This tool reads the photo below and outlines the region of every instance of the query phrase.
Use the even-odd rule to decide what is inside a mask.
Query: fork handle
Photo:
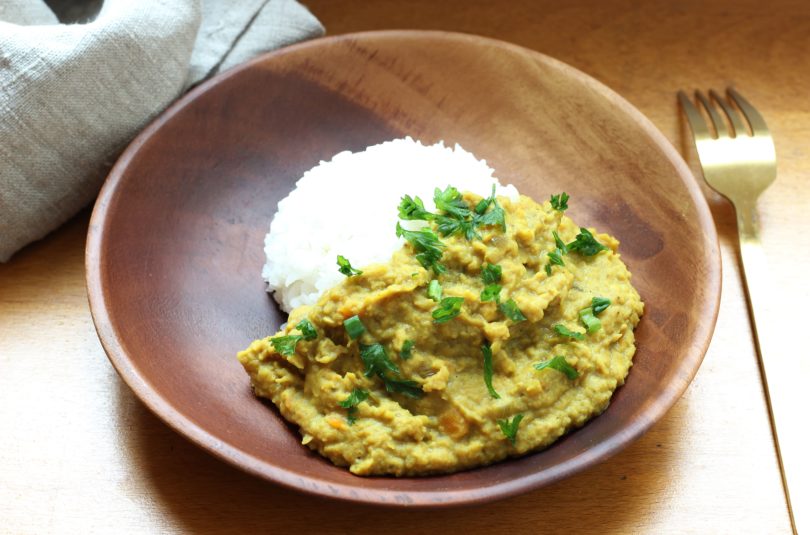
[[[801,402],[810,387],[810,367],[805,356],[806,350],[789,341],[784,331],[792,328],[793,320],[779,311],[774,302],[770,279],[771,275],[761,243],[755,233],[740,232],[740,248],[748,302],[771,423],[789,510],[795,533],[810,534],[810,463],[807,458],[810,453],[810,433],[806,428],[808,407]],[[747,221],[739,221],[741,231],[755,220],[749,211]]]

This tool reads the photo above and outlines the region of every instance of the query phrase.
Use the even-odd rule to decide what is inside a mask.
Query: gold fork
[[[756,203],[758,197],[776,178],[776,159],[773,140],[764,120],[754,107],[733,89],[728,88],[726,100],[712,89],[708,98],[699,91],[695,93],[697,104],[705,110],[710,124],[682,90],[677,95],[692,131],[705,180],[714,189],[732,202],[736,210],[740,249],[749,310],[756,339],[758,356],[785,493],[794,533],[810,533],[807,516],[810,505],[808,463],[804,457],[810,454],[803,429],[807,410],[799,401],[799,394],[810,386],[801,384],[800,376],[808,377],[807,364],[797,357],[804,349],[789,344],[784,335],[784,319],[778,324],[778,309],[772,305],[773,300],[769,280],[769,272],[760,240]]]

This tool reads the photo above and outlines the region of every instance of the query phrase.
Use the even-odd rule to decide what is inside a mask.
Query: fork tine
[[[746,118],[754,135],[770,135],[768,128],[764,120],[757,110],[736,91],[732,88],[728,88],[727,93],[736,104]]]
[[[711,137],[705,121],[697,109],[692,103],[683,91],[678,91],[678,98],[694,136],[695,140],[710,138]]]
[[[728,137],[729,133],[725,123],[720,115],[701,91],[696,91],[696,96],[699,102],[701,103],[708,113],[712,121],[717,138],[724,137]]]
[[[734,130],[735,137],[743,135],[747,133],[747,129],[740,116],[717,92],[712,89],[709,93],[710,98],[719,104],[728,118]]]

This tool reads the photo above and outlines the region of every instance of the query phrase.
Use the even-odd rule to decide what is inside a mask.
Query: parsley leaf
[[[313,340],[317,338],[317,331],[312,323],[306,318],[303,318],[295,327],[303,334],[303,339],[308,341]]]
[[[448,236],[458,233],[462,233],[468,241],[474,238],[480,238],[480,235],[476,232],[471,215],[472,213],[469,205],[465,202],[460,193],[455,187],[449,186],[442,191],[437,187],[434,191],[434,202],[437,208],[445,214],[437,216],[437,229],[442,236]]]
[[[465,218],[471,215],[471,211],[469,206],[463,199],[460,192],[456,188],[448,185],[444,192],[436,187],[434,191],[434,203],[438,209],[459,219]]]
[[[560,249],[555,249],[555,251],[547,253],[549,260],[549,265],[556,265],[563,266],[565,265],[562,256]]]
[[[441,301],[436,309],[432,313],[434,323],[444,323],[456,317],[460,314],[462,305],[464,302],[464,297],[444,297]]]
[[[500,304],[500,293],[503,287],[497,283],[501,281],[502,275],[502,267],[499,265],[486,263],[482,268],[481,277],[486,286],[480,295],[480,299],[482,302],[493,301]]]
[[[496,190],[495,184],[493,184],[490,196],[480,201],[475,208],[475,215],[474,219],[476,226],[493,226],[497,225],[501,226],[502,231],[506,232],[505,213],[502,207],[498,204],[495,192]],[[493,206],[489,212],[485,213],[490,206]]]
[[[491,284],[500,282],[502,277],[502,266],[495,264],[487,264],[482,267],[481,276],[482,279],[485,284]]]
[[[597,331],[601,328],[601,322],[594,314],[592,307],[588,307],[579,311],[579,317],[581,321],[586,328],[588,333],[593,333]]]
[[[555,245],[556,247],[554,251],[547,253],[549,260],[545,267],[545,270],[548,276],[551,276],[552,270],[552,265],[565,266],[562,256],[568,253],[568,247],[560,238],[556,231],[552,231],[555,241]]]
[[[480,200],[476,205],[474,210],[475,214],[479,215],[483,215],[492,203],[495,197],[491,196]]]
[[[594,297],[592,300],[592,306],[593,314],[598,315],[602,312],[611,304],[611,300],[607,298],[601,297]]]
[[[510,298],[509,300],[499,305],[500,310],[511,320],[516,323],[527,319],[518,307],[514,300]]]
[[[436,274],[444,273],[447,269],[438,262],[443,254],[442,250],[445,246],[434,232],[428,228],[424,228],[417,231],[404,230],[398,222],[396,228],[396,236],[405,238],[411,245],[417,253],[415,257],[425,269],[432,269]]]
[[[500,303],[500,293],[502,289],[501,285],[497,284],[491,284],[486,286],[480,295],[480,302],[495,301],[496,303]]]
[[[580,233],[575,238],[575,240],[567,245],[568,251],[577,252],[584,256],[592,256],[602,251],[609,249],[597,241],[590,231],[584,228],[580,228]]]
[[[338,254],[337,259],[337,264],[339,267],[339,272],[349,277],[356,275],[361,275],[363,272],[359,270],[352,267],[348,259]]]
[[[505,232],[506,228],[504,210],[498,203],[495,194],[495,185],[493,184],[491,196],[479,201],[473,211],[455,187],[449,186],[443,191],[437,188],[434,193],[435,206],[445,214],[436,216],[438,232],[444,237],[458,233],[462,234],[469,240],[482,238],[475,228],[482,226],[492,226],[499,225]]]
[[[344,400],[338,403],[342,408],[348,408],[353,407],[357,405],[361,402],[366,400],[369,396],[369,392],[363,389],[359,388],[354,388],[350,395]]]
[[[556,324],[553,328],[558,334],[570,338],[582,341],[585,338],[583,333],[576,332],[569,329],[565,326],[561,324]]]
[[[483,215],[489,207],[492,204],[497,200],[495,195],[496,187],[493,183],[490,196],[479,201],[475,208],[475,213],[479,215]]]
[[[369,397],[369,392],[363,389],[358,388],[354,388],[350,395],[344,400],[338,403],[342,407],[348,409],[347,414],[347,419],[350,425],[355,424],[357,410],[356,406],[361,402],[365,401]]]
[[[523,414],[516,414],[511,420],[507,419],[499,419],[497,422],[504,436],[514,445],[516,441],[516,437],[519,425],[523,418]]]
[[[345,329],[347,333],[351,339],[355,340],[361,336],[366,330],[366,329],[360,318],[356,315],[346,319],[343,324]]]
[[[408,195],[402,196],[402,198],[398,208],[399,214],[399,218],[403,220],[423,220],[428,221],[433,219],[436,215],[425,210],[423,202],[418,196],[412,198]]]
[[[272,338],[269,340],[273,348],[280,354],[284,356],[290,356],[294,354],[297,343],[305,337],[302,335],[289,335]]]
[[[563,212],[569,208],[567,203],[570,197],[567,193],[563,192],[561,194],[555,195],[551,195],[550,201],[551,205],[554,209],[558,211]]]
[[[477,226],[501,226],[502,231],[506,232],[505,213],[502,207],[498,203],[494,196],[492,199],[493,208],[488,212],[482,215],[476,217],[476,222]]]
[[[411,380],[407,380],[389,377],[390,376],[381,375],[380,377],[384,382],[387,391],[393,393],[399,393],[415,399],[421,398],[424,394],[418,382]]]
[[[448,236],[458,233],[462,233],[468,241],[481,236],[476,232],[472,216],[472,212],[469,206],[455,187],[449,186],[444,190],[437,188],[434,191],[434,202],[437,208],[445,214],[437,216],[437,229],[442,236]]]
[[[482,238],[475,229],[473,222],[467,219],[459,219],[449,216],[439,215],[437,218],[437,229],[442,236],[444,237],[452,235],[456,233],[462,233],[468,241],[476,238]]]
[[[370,345],[360,344],[360,355],[365,367],[364,376],[369,377],[376,374],[382,378],[387,370],[399,375],[399,368],[389,358],[385,349],[381,344],[377,343]]]
[[[492,385],[493,372],[492,353],[490,345],[486,343],[480,347],[483,354],[484,381],[491,397],[495,399],[500,399],[499,395]]]
[[[442,295],[442,286],[436,278],[430,281],[427,291],[427,296],[431,299],[436,302],[440,302]]]
[[[567,246],[561,239],[556,231],[552,231],[553,236],[555,240],[555,247],[559,250],[560,254],[567,254],[568,250]]]
[[[578,371],[566,361],[565,357],[559,355],[537,364],[533,367],[537,370],[542,370],[546,368],[551,368],[564,374],[568,379],[572,380],[576,379],[579,375]]]
[[[413,398],[418,398],[424,395],[419,384],[415,381],[400,379],[389,375],[385,372],[391,372],[395,375],[399,375],[399,368],[389,358],[385,349],[381,344],[376,343],[371,345],[360,345],[360,355],[365,367],[364,376],[369,377],[376,374],[384,383],[387,391],[393,393],[400,393]]]
[[[399,353],[400,357],[404,360],[411,358],[413,348],[415,344],[413,340],[408,339],[404,341],[401,348]]]

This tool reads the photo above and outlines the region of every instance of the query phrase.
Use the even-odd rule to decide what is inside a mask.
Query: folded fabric
[[[108,169],[123,147],[146,123],[192,85],[260,53],[324,34],[323,26],[305,8],[293,0],[105,0],[98,17],[85,24],[60,24],[42,0],[0,0],[0,262],[7,261],[16,250],[50,232],[94,199]]]

